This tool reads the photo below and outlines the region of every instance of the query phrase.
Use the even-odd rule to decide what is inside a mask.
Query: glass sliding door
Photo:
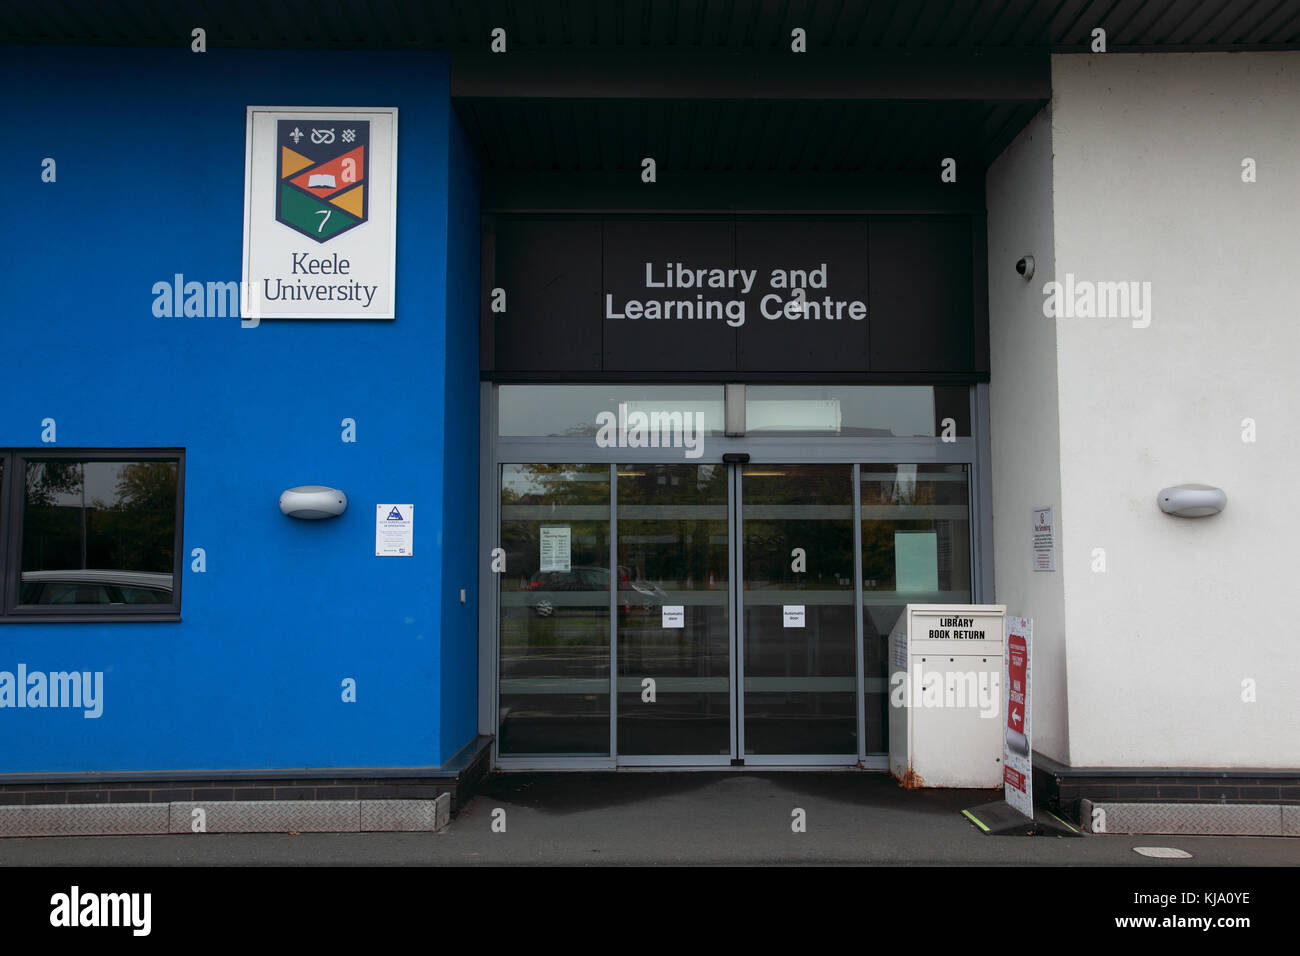
[[[961,463],[732,463],[661,461],[499,465],[500,546],[505,554],[498,581],[498,756],[518,767],[539,763],[572,766],[852,764],[861,756],[870,764],[886,752],[890,719],[887,638],[905,603],[965,604],[974,601],[970,465]]]
[[[501,469],[501,546],[505,553],[505,571],[500,573],[499,752],[502,756],[541,754],[567,756],[608,756],[610,752],[610,466],[605,464],[506,464]]]
[[[617,479],[618,598],[617,643],[617,747],[622,763],[664,762],[637,758],[680,756],[693,763],[728,762],[732,751],[731,636],[729,602],[729,483],[726,465],[661,463],[618,466]]]
[[[854,755],[858,752],[852,465],[741,465],[738,485],[741,564],[740,602],[742,626],[741,752],[743,756]]]
[[[906,603],[965,604],[973,602],[968,465],[864,464],[859,466],[863,597],[862,609],[866,742],[866,754],[884,754],[888,749],[889,690],[887,642],[891,631]]]

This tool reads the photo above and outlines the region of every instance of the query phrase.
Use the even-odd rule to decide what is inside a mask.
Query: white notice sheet
[[[413,504],[378,504],[376,514],[375,556],[413,556]]]
[[[540,571],[554,571],[567,572],[571,571],[571,529],[567,526],[542,526],[540,530]]]

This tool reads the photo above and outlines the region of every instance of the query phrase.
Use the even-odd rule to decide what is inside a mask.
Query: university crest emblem
[[[304,120],[277,121],[277,173],[276,220],[321,244],[367,221],[368,201],[366,177],[370,137],[370,121]]]

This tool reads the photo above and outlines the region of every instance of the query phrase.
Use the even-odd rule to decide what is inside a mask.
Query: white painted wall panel
[[[1058,566],[1065,528],[1062,520],[1057,403],[1057,342],[1055,324],[1042,316],[1041,276],[1053,274],[1052,195],[1053,136],[1050,107],[1039,113],[987,171],[991,371],[990,400],[995,579],[995,602],[1007,605],[1008,614],[1034,619],[1033,696],[1034,750],[1062,761],[1068,760],[1064,572],[1031,572],[1031,508],[1047,505],[1056,507]],[[1037,273],[1029,283],[1015,272],[1015,262],[1024,255],[1034,255]]]
[[[1060,318],[1055,324],[1060,433],[1060,582],[1064,585],[1071,764],[1082,766],[1300,767],[1300,629],[1295,624],[1300,556],[1300,511],[1292,504],[1300,465],[1300,375],[1300,307],[1294,282],[1300,270],[1300,53],[1054,55],[1052,112],[1055,272],[1093,281],[1133,280],[1151,283],[1150,325],[1140,329],[1128,318]],[[995,506],[1016,494],[995,484],[1005,479],[1006,445],[999,456],[998,433],[1035,413],[1000,408],[995,398],[1012,362],[1031,350],[1006,344],[998,309],[1008,301],[991,291],[994,336],[993,407]],[[1177,519],[1160,513],[1154,499],[1162,486],[1203,481],[1227,491],[1227,510],[1212,519]],[[1018,556],[1012,545],[998,550],[998,598],[1017,614],[1020,597],[1012,592]],[[997,278],[1005,270],[993,251],[996,165],[990,173],[990,271]],[[1258,183],[1242,183],[1240,163],[1247,156],[1258,162]],[[1258,421],[1258,442],[1242,442],[1242,419]],[[1093,548],[1105,548],[1106,573],[1091,571]],[[1257,682],[1257,702],[1243,702],[1243,680]],[[1035,470],[1055,465],[1051,453]]]

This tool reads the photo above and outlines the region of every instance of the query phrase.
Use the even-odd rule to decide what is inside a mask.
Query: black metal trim
[[[548,49],[515,47],[507,57],[490,52],[484,43],[472,48],[450,48],[450,96],[454,98],[635,99],[794,99],[1024,101],[1045,99],[1051,96],[1050,54],[1043,47],[1018,47],[821,50],[810,56],[792,56],[760,50],[742,51],[673,46],[571,47]]]
[[[480,380],[497,384],[576,384],[599,383],[645,384],[680,383],[684,384],[763,383],[823,384],[828,383],[874,385],[886,384],[967,386],[990,383],[990,373],[986,371],[958,372],[816,372],[753,372],[739,373],[733,369],[710,371],[671,371],[657,372],[649,383],[645,372],[595,372],[583,370],[565,370],[527,371],[481,369]]]
[[[490,746],[493,739],[490,735],[477,735],[442,766],[408,767],[289,768],[283,769],[112,771],[96,772],[0,773],[0,788],[10,789],[52,783],[115,783],[171,781],[221,781],[349,778],[415,778],[454,779],[464,774]]]
[[[8,560],[8,537],[11,520],[8,488],[13,482],[13,453],[5,450],[0,452],[0,621],[3,621],[6,605],[6,588]]]
[[[1261,768],[1226,768],[1200,767],[1196,768],[1138,767],[1076,767],[1062,764],[1035,751],[1032,760],[1034,770],[1045,772],[1061,779],[1126,777],[1223,778],[1295,778],[1300,775],[1300,767],[1291,769]]]
[[[98,610],[81,615],[71,614],[65,611],[47,614],[26,612],[22,609],[29,606],[20,606],[20,608],[0,617],[0,626],[39,623],[180,623],[182,619],[181,615],[174,611],[149,616],[143,615],[136,611],[119,614]]]
[[[181,621],[181,592],[184,563],[183,538],[186,451],[184,447],[112,448],[29,447],[4,449],[6,481],[0,491],[0,513],[7,515],[0,538],[0,625],[38,623],[177,623]],[[21,566],[23,496],[26,462],[32,460],[137,461],[175,461],[177,465],[176,506],[173,546],[172,603],[151,606],[157,610],[145,611],[142,605],[123,605],[116,611],[95,605],[82,612],[64,607],[46,607],[19,604],[21,575],[16,572]],[[16,481],[12,478],[21,469],[22,480]]]
[[[495,364],[495,324],[491,307],[492,291],[496,285],[496,228],[497,218],[495,214],[484,211],[480,213],[480,286],[479,369],[489,369]]]
[[[941,183],[936,171],[897,170],[862,172],[820,172],[816,174],[757,171],[697,172],[664,170],[653,187],[641,182],[637,171],[482,170],[482,209],[504,215],[587,216],[778,216],[802,219],[856,217],[883,215],[972,215],[985,213],[984,161],[979,163],[980,173],[960,178],[957,183]]]
[[[987,234],[987,213],[981,213],[970,216],[972,264],[972,310],[975,335],[974,350],[974,366],[987,382],[991,369],[991,336],[989,302]]]

